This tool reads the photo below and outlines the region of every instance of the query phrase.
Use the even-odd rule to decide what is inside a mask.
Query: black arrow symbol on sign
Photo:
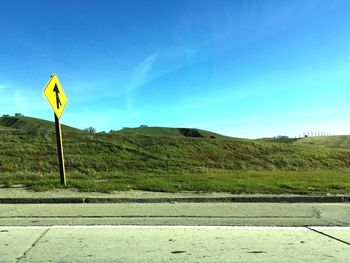
[[[56,83],[53,90],[56,94],[56,105],[58,110],[62,104],[60,100],[59,95],[60,92],[57,86],[57,85]]]

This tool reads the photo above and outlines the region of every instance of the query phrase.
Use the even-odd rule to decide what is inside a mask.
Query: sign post
[[[64,160],[63,150],[62,135],[60,122],[60,118],[62,114],[67,103],[67,98],[60,83],[56,74],[53,74],[44,89],[44,93],[49,103],[54,111],[55,122],[56,132],[57,143],[58,157],[59,169],[61,181],[61,185],[64,186],[66,185],[66,180]]]

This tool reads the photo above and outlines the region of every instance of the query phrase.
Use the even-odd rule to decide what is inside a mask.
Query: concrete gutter
[[[350,202],[350,196],[296,196],[271,196],[273,195],[266,196],[260,195],[262,196],[245,196],[223,197],[162,197],[154,198],[150,197],[144,198],[103,197],[41,197],[37,198],[33,197],[11,198],[10,197],[0,198],[0,204],[48,204],[71,203],[213,203],[217,202],[238,203],[311,203],[341,203]]]

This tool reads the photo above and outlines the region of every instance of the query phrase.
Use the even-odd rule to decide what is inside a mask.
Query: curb
[[[198,197],[176,198],[104,198],[86,198],[82,197],[74,198],[6,198],[0,198],[0,204],[54,204],[77,203],[213,203],[217,202],[238,203],[310,203],[343,203],[350,202],[350,196],[275,196],[246,196],[242,197]]]

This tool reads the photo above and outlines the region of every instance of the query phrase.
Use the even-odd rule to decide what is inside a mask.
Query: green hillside
[[[154,136],[167,136],[186,137],[209,138],[213,139],[217,138],[222,139],[226,139],[230,138],[230,137],[208,131],[192,128],[177,128],[159,127],[155,127],[141,126],[137,128],[123,128],[122,130],[116,131],[116,133],[123,134],[145,135]]]
[[[11,129],[11,128],[1,125],[0,126],[0,130],[7,130]]]
[[[63,132],[63,139],[68,187],[74,187],[84,191],[105,191],[137,189],[142,190],[175,192],[180,191],[220,191],[236,193],[344,193],[350,193],[350,151],[345,149],[326,148],[299,142],[295,143],[273,142],[242,139],[211,139],[199,137],[146,135],[113,133],[105,134],[92,134],[81,132]],[[2,130],[0,134],[0,185],[24,184],[38,190],[44,190],[59,187],[59,180],[57,164],[57,152],[54,132],[32,133],[24,133]]]
[[[0,117],[0,130],[2,126],[8,129],[24,130],[43,129],[55,129],[54,123],[52,122],[36,118],[23,116],[10,116],[8,117]],[[63,131],[78,131],[79,129],[64,125],[61,125]]]
[[[308,137],[297,141],[296,144],[302,145],[315,146],[320,146],[330,148],[345,149],[350,150],[350,136],[348,135],[343,135],[339,136],[335,136],[315,137]]]

